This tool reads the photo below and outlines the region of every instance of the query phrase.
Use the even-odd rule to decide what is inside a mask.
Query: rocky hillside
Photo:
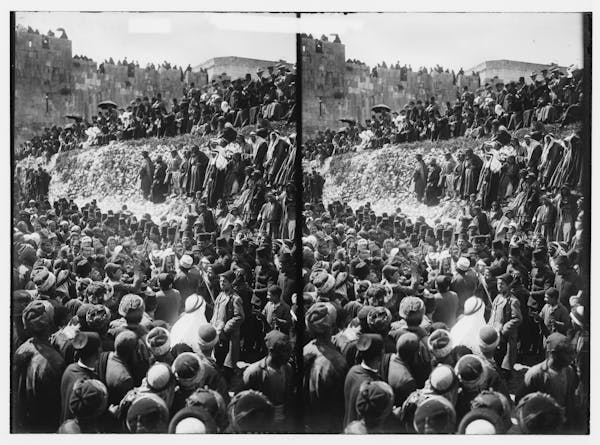
[[[41,158],[29,158],[19,162],[22,167],[42,165],[51,175],[49,195],[51,201],[63,197],[72,198],[80,205],[96,198],[99,208],[117,210],[124,204],[137,216],[147,212],[157,219],[163,216],[177,216],[182,214],[185,204],[183,199],[171,199],[161,204],[154,204],[142,198],[140,190],[139,170],[141,163],[141,152],[147,150],[153,159],[160,154],[165,159],[170,158],[170,149],[193,145],[203,146],[208,142],[208,138],[186,134],[170,138],[153,138],[113,143],[109,145],[65,152],[54,155],[49,163],[45,164]],[[289,135],[295,131],[295,127],[276,123],[272,126],[284,135]],[[255,126],[247,126],[240,131],[247,136]]]
[[[467,138],[458,138],[449,140],[432,142],[426,141],[400,144],[379,149],[347,153],[327,159],[325,163],[320,169],[325,178],[324,202],[328,203],[334,200],[342,200],[348,202],[353,209],[369,201],[376,212],[390,212],[400,207],[405,214],[414,217],[421,215],[432,220],[438,217],[443,219],[452,218],[460,211],[460,202],[442,202],[440,206],[429,207],[417,202],[411,187],[411,181],[416,163],[415,154],[422,154],[426,163],[434,156],[440,163],[445,152],[453,152],[470,148],[477,153],[484,141]],[[562,137],[571,133],[575,127],[571,126],[561,130],[555,126],[547,129]]]

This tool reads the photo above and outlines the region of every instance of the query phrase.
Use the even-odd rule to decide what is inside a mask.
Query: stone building
[[[504,83],[513,81],[517,82],[522,76],[527,84],[533,83],[531,75],[534,71],[540,76],[543,69],[547,70],[558,65],[548,64],[549,65],[517,61],[507,60],[491,60],[485,61],[466,71],[468,73],[474,73],[479,75],[481,84],[502,82]],[[566,73],[567,67],[557,67],[564,73]]]
[[[166,69],[162,67],[152,69],[109,63],[99,64],[95,61],[72,56],[72,42],[63,33],[59,38],[51,33],[47,35],[37,33],[17,25],[14,36],[14,105],[13,109],[15,145],[41,132],[43,128],[55,125],[63,125],[69,122],[65,115],[76,114],[88,119],[97,113],[97,104],[104,100],[112,100],[124,109],[134,98],[142,96],[151,96],[161,92],[163,100],[170,101],[174,98],[181,98],[184,91],[193,81],[197,87],[207,84],[207,73],[202,71],[188,71],[184,72],[179,69]]]
[[[281,63],[292,69],[293,65],[282,60],[276,61],[271,61],[231,56],[226,57],[214,57],[193,68],[194,73],[201,69],[207,71],[209,81],[219,78],[225,72],[230,79],[243,78],[247,73],[251,74],[253,79],[257,79],[257,69],[261,68],[267,71],[267,67],[271,66],[274,68]]]

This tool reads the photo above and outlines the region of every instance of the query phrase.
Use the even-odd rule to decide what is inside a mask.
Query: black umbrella
[[[108,100],[107,100],[99,103],[98,106],[100,108],[117,108],[117,104],[115,102]]]
[[[347,123],[352,126],[356,124],[356,121],[352,119],[348,118],[341,118],[343,119],[338,119],[342,122]]]
[[[75,121],[79,122],[83,120],[82,116],[74,114],[70,114],[65,116],[66,118],[75,120]]]
[[[379,104],[372,107],[371,110],[377,112],[381,112],[385,111],[390,112],[391,110],[392,109],[388,106],[384,104]]]

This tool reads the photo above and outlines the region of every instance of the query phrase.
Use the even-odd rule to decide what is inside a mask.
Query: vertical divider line
[[[304,224],[303,217],[303,210],[304,206],[303,197],[302,143],[302,51],[300,34],[296,34],[296,87],[295,91],[296,97],[296,153],[294,175],[294,180],[296,188],[296,227],[294,240],[295,246],[296,281],[296,308],[297,321],[295,326],[296,348],[296,406],[295,433],[305,433],[304,412],[304,372],[303,353],[305,326],[303,299],[303,284],[302,237]],[[301,13],[297,11],[296,18],[301,19]]]

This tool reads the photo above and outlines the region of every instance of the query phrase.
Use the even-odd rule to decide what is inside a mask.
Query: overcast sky
[[[178,65],[196,65],[212,57],[229,55],[262,59],[295,61],[295,32],[312,33],[316,38],[323,34],[338,33],[346,47],[346,57],[359,59],[372,66],[382,61],[429,67],[439,64],[452,69],[470,68],[485,60],[504,59],[542,63],[557,63],[563,66],[583,64],[582,24],[581,15],[576,13],[424,13],[342,14],[303,14],[301,23],[290,14],[123,13],[36,12],[32,13],[17,13],[15,22],[45,32],[63,27],[73,43],[73,54],[83,54],[100,62],[106,58],[136,60],[144,65],[148,62],[160,63],[165,60]]]
[[[273,32],[249,31],[272,29],[269,23],[276,18],[271,14],[258,14],[154,13],[87,13],[65,12],[16,13],[16,25],[30,26],[46,34],[49,29],[61,36],[55,29],[63,27],[72,42],[73,54],[85,55],[99,62],[112,56],[115,61],[127,57],[128,61],[137,60],[142,66],[150,62],[161,63],[165,60],[178,66],[197,65],[212,57],[223,56],[235,56],[269,60],[285,60],[294,64],[296,58],[295,29],[276,28]]]
[[[576,13],[400,13],[364,14],[316,15],[305,31],[318,38],[323,34],[338,33],[346,48],[346,58],[356,58],[372,66],[383,60],[387,63],[399,61],[412,67],[441,65],[456,70],[461,67],[468,69],[486,60],[503,59],[541,63],[555,62],[562,66],[576,64],[581,67],[583,63],[582,16]]]

